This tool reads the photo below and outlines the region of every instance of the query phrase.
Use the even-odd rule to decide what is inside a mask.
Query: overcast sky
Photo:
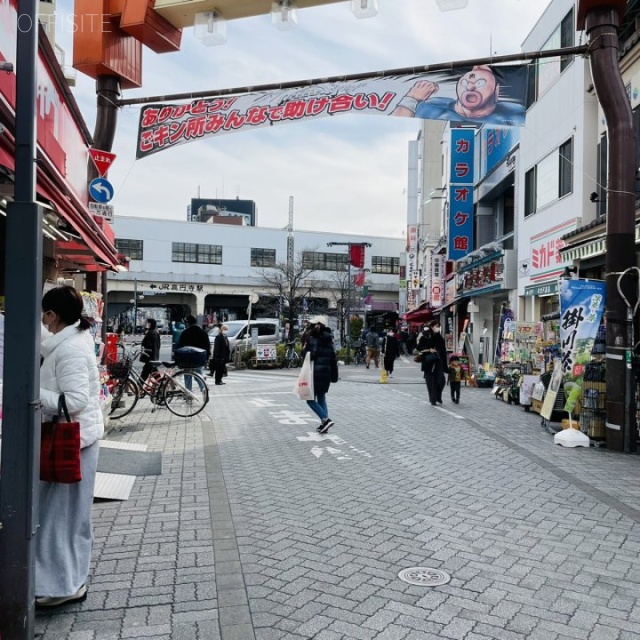
[[[187,144],[135,161],[135,147],[139,107],[126,107],[120,114],[114,148],[117,158],[108,176],[115,189],[115,215],[185,219],[187,206],[193,197],[242,198],[256,201],[259,226],[284,227],[288,221],[289,196],[294,196],[294,226],[298,229],[401,236],[406,225],[407,146],[419,130],[418,121],[403,118],[349,115],[244,132]],[[466,10],[440,12],[435,0],[379,0],[380,10],[376,17],[358,21],[353,15],[347,2],[299,11],[299,25],[294,31],[277,31],[271,24],[269,15],[228,22],[228,41],[223,46],[205,47],[194,37],[193,29],[184,30],[181,52],[158,55],[145,48],[143,60],[143,88],[124,92],[124,98],[264,84],[423,65],[519,52],[523,41],[550,0],[470,0]],[[95,121],[95,82],[79,73],[74,92],[91,132]],[[65,18],[73,9],[73,0],[58,0],[58,41],[67,51],[67,62],[71,64],[72,37]]]

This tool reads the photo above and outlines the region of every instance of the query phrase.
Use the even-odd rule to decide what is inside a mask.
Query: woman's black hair
[[[153,318],[147,318],[146,320],[146,324],[148,324],[150,329],[154,330],[157,326],[157,323],[155,319]]]
[[[82,314],[84,303],[82,297],[78,291],[73,287],[64,285],[50,289],[42,298],[42,312],[52,311],[58,315],[63,323],[67,325],[74,325],[78,320],[80,321],[79,330],[83,331],[87,329],[91,326],[88,320]]]

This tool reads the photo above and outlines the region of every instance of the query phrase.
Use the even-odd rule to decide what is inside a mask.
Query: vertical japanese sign
[[[474,155],[474,129],[451,129],[451,156],[450,179],[448,240],[448,260],[458,260],[473,251],[473,213]]]
[[[572,411],[579,396],[585,367],[589,360],[604,311],[606,286],[606,282],[580,279],[562,279],[560,285],[560,338],[562,353],[562,371],[567,399],[565,410]]]
[[[432,253],[431,260],[431,268],[430,273],[431,277],[430,300],[432,307],[437,308],[442,307],[444,300],[444,283],[443,279],[444,273],[444,256]]]

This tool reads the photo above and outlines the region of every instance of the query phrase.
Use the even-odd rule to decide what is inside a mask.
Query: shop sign
[[[553,274],[558,273],[562,270],[564,261],[560,251],[567,245],[561,237],[577,228],[578,219],[574,218],[564,222],[531,237],[530,242],[530,276],[533,281],[542,277],[548,277]]]
[[[437,308],[442,306],[444,302],[444,288],[443,284],[444,266],[444,256],[432,253],[431,260],[431,295],[430,300],[432,307]]]
[[[483,175],[489,172],[496,166],[503,161],[513,147],[519,141],[519,130],[510,127],[500,128],[491,128],[483,127],[481,135],[481,168]]]
[[[64,184],[70,188],[81,202],[87,203],[87,169],[88,153],[87,144],[55,76],[50,69],[41,52],[39,52],[37,63],[37,87],[36,100],[37,122],[37,141],[44,154],[64,179]],[[17,0],[0,0],[0,59],[15,62],[18,25]],[[16,95],[16,79],[14,73],[0,73],[0,97],[8,103],[10,110],[15,111]],[[28,19],[22,14],[22,24]]]
[[[156,289],[161,292],[191,292],[204,293],[204,285],[194,284],[163,283],[162,283],[153,283],[149,285],[149,289]]]
[[[471,267],[458,275],[459,281],[458,289],[468,292],[494,285],[503,281],[504,273],[504,265],[503,258],[501,255],[499,258]]]
[[[475,129],[451,129],[451,154],[449,202],[448,245],[448,260],[458,260],[473,251],[473,204],[474,160],[475,156],[474,149]]]
[[[417,267],[417,256],[415,252],[410,252],[408,255],[407,274],[408,286],[409,290],[416,290],[420,288],[420,282],[419,271]]]
[[[605,308],[606,285],[604,281],[577,279],[562,279],[560,286],[560,340],[562,352],[561,369],[565,383],[565,389],[569,389],[565,406],[565,411],[572,411],[579,396],[583,380],[584,369],[591,357],[591,353]]]
[[[457,286],[455,277],[445,283],[445,305],[449,305],[449,304],[453,303],[456,297],[456,290]]]
[[[558,286],[557,282],[552,282],[554,283],[550,283],[533,286],[525,287],[524,294],[525,297],[538,296],[549,296],[558,293]]]
[[[407,230],[407,251],[410,253],[416,253],[418,248],[418,225],[408,225]]]
[[[525,341],[536,340],[537,338],[542,336],[542,323],[534,322],[527,322],[520,321],[516,322],[515,335],[515,341]]]

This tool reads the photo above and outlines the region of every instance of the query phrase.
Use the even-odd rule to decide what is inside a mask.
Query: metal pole
[[[42,211],[35,202],[37,121],[36,115],[38,35],[37,0],[19,0],[18,8],[16,91],[15,174],[14,202],[9,205],[7,212],[6,234],[4,390],[3,396],[12,400],[4,404],[0,491],[0,637],[13,640],[31,640],[34,634],[35,606],[35,536],[38,526],[38,508],[40,433],[39,368],[40,346],[40,306],[42,295]]]
[[[134,277],[134,290],[133,313],[133,326],[132,333],[134,340],[136,335],[137,321],[137,306],[138,296],[137,283],[137,279],[138,278]]]
[[[346,355],[347,363],[350,363],[351,343],[350,318],[351,302],[351,262],[349,257],[348,267],[347,297],[347,303],[346,326],[347,338]],[[349,243],[349,256],[351,255],[351,246]]]
[[[618,276],[635,262],[635,175],[636,167],[635,134],[631,109],[618,64],[618,10],[609,6],[598,6],[586,14],[585,28],[590,40],[590,59],[594,86],[605,116],[608,130],[608,153],[609,159],[607,193],[606,244],[606,348],[607,368],[605,437],[609,448],[616,451],[635,451],[635,410],[635,397],[627,393],[625,356],[632,347],[627,331],[627,307],[617,288]],[[626,278],[621,284],[621,289],[628,300],[634,300],[635,283],[633,278]]]

